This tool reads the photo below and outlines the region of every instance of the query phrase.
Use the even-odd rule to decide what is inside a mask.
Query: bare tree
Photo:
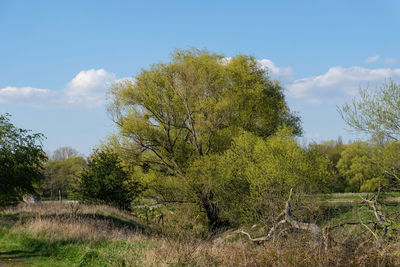
[[[79,152],[76,150],[74,148],[65,146],[66,147],[61,147],[55,150],[53,153],[51,158],[55,161],[64,160],[70,157],[77,156],[79,155]]]

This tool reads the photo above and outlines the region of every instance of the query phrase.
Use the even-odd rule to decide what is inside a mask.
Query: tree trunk
[[[211,229],[214,230],[222,226],[223,224],[220,219],[219,214],[219,210],[218,206],[215,201],[212,192],[208,190],[204,190],[206,191],[201,192],[198,194],[200,202],[201,207],[205,210],[208,220],[208,223]]]

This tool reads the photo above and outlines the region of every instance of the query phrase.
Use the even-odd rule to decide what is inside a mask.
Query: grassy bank
[[[0,261],[10,266],[392,266],[399,264],[400,243],[395,242],[376,245],[368,232],[359,227],[351,226],[334,233],[337,243],[327,252],[315,249],[308,234],[303,232],[287,229],[280,232],[275,241],[267,242],[261,246],[253,244],[233,230],[206,238],[191,236],[190,232],[177,228],[174,233],[167,233],[156,227],[149,227],[147,223],[130,214],[111,207],[99,205],[74,205],[54,202],[31,205],[22,205],[2,211],[0,219]],[[334,224],[336,220],[344,219],[349,220],[366,220],[370,212],[367,208],[352,207],[348,209],[340,210],[324,224]],[[254,234],[264,229],[247,227]],[[399,212],[398,206],[391,206],[390,210]],[[368,241],[360,247],[360,242],[364,239]]]

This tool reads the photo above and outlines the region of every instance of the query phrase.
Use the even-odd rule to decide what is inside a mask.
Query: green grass
[[[95,206],[83,205],[77,210],[60,203],[43,203],[43,205],[22,206],[0,212],[0,262],[12,266],[59,266],[188,266],[281,265],[286,266],[306,259],[300,266],[313,266],[317,263],[332,262],[343,264],[343,259],[354,256],[345,245],[337,247],[323,259],[309,246],[310,236],[303,235],[301,231],[294,231],[286,237],[289,241],[285,243],[285,237],[278,242],[268,243],[265,247],[253,245],[237,234],[224,239],[222,243],[214,243],[184,235],[171,239],[161,235],[158,227],[157,231],[144,226],[133,215],[105,206]],[[349,201],[349,202],[326,203],[320,206],[320,219],[316,223],[321,226],[333,226],[343,222],[364,222],[375,221],[374,214],[369,206],[360,202]],[[362,234],[368,238],[371,234],[359,224],[355,230],[350,227],[337,228],[333,234],[337,241],[348,242],[356,239]],[[396,217],[397,230],[392,233],[394,237],[400,229],[399,217],[400,205],[396,202],[379,205],[382,212],[392,219]],[[372,252],[365,258],[365,251],[359,251],[360,265],[374,265],[379,260],[380,252]],[[335,194],[327,199],[359,199],[359,194]],[[177,233],[182,233],[185,224],[177,224]],[[172,215],[181,217],[185,215],[175,210]],[[400,193],[385,195],[385,197],[398,197]],[[389,249],[385,257],[391,259],[392,253]],[[257,229],[251,229],[253,235]],[[168,224],[175,224],[171,219]],[[270,255],[277,255],[275,259]],[[279,242],[283,242],[281,247]]]
[[[30,213],[23,209],[15,211],[11,210],[0,213],[0,263],[4,263],[8,266],[55,266],[59,267],[88,266],[142,266],[146,250],[160,245],[153,240],[145,238],[138,238],[134,242],[127,237],[121,237],[120,232],[116,234],[111,231],[116,230],[129,235],[134,235],[136,230],[146,232],[144,228],[139,226],[128,214],[121,214],[110,208],[102,208],[100,213],[97,209],[91,214],[86,211],[80,216],[69,217],[56,205],[52,215],[46,208]],[[66,226],[73,227],[76,222],[77,228],[63,229],[62,225],[46,232],[47,224],[40,226],[41,220],[55,222],[73,221]],[[81,238],[77,235],[71,235],[67,231],[80,230],[80,228],[92,230],[93,236],[89,238]],[[29,229],[29,224],[33,222],[39,228]],[[94,227],[105,228],[109,226],[109,230],[99,229],[91,229]],[[103,235],[95,233],[107,231]]]
[[[367,195],[372,196],[372,193],[334,193],[332,194],[324,195],[327,200],[361,200],[360,196],[361,197],[366,197]],[[385,199],[391,197],[400,197],[400,192],[387,192],[383,193],[382,193],[379,195],[381,199]]]
[[[153,242],[140,242],[130,243],[122,241],[77,242],[55,241],[50,240],[43,237],[35,237],[22,231],[18,232],[11,232],[3,228],[0,232],[0,262],[6,263],[9,266],[80,266],[126,266],[123,252],[129,251],[130,265],[132,265],[132,258],[136,258],[136,266],[141,266],[143,258],[143,251],[150,246],[154,245]]]
[[[323,224],[329,224],[334,225],[340,222],[350,222],[361,221],[365,222],[370,221],[376,221],[372,208],[368,206],[368,204],[364,203],[360,197],[367,197],[367,195],[372,196],[372,194],[362,193],[336,193],[332,194],[326,195],[324,199],[325,203],[325,207],[330,207],[326,209],[332,211],[333,211],[333,215],[325,217],[330,218]],[[398,200],[394,201],[386,201],[392,198],[396,198],[400,197],[400,192],[391,192],[387,193],[381,193],[379,198],[382,205],[378,205],[378,207],[382,212],[388,216],[393,218],[393,215],[399,214],[400,210],[400,204]]]

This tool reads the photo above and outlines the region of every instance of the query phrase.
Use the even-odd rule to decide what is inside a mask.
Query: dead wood
[[[383,225],[385,222],[389,222],[390,224],[390,220],[387,219],[377,207],[377,201],[379,196],[380,190],[381,189],[379,189],[377,194],[369,199],[368,200],[368,195],[364,198],[360,196],[363,202],[367,203],[373,210],[375,216],[379,224]]]
[[[377,207],[377,201],[379,194],[379,190],[376,195],[369,198],[368,197],[364,198],[360,196],[364,202],[368,204],[373,210],[376,220],[377,221],[361,222],[345,222],[332,226],[326,226],[322,229],[317,225],[313,223],[308,223],[297,221],[292,214],[290,205],[293,189],[291,189],[288,199],[285,205],[285,209],[279,214],[275,220],[275,221],[279,221],[271,227],[266,236],[256,238],[252,238],[250,234],[242,230],[238,232],[247,236],[250,241],[259,244],[269,240],[273,237],[278,228],[282,225],[287,224],[294,228],[309,231],[314,235],[314,246],[327,250],[331,247],[331,243],[335,241],[331,237],[331,231],[336,228],[344,227],[350,225],[360,225],[367,229],[374,237],[377,241],[379,240],[378,235],[367,225],[373,224],[375,229],[379,225],[383,226],[386,232],[388,225],[384,223],[390,223],[391,221],[387,219]]]
[[[251,242],[260,243],[269,240],[273,235],[280,225],[286,224],[286,223],[297,229],[306,230],[312,232],[314,236],[314,242],[315,246],[323,248],[324,244],[324,241],[322,229],[317,225],[313,223],[309,223],[301,222],[297,221],[293,216],[291,212],[290,203],[293,192],[291,188],[288,200],[286,202],[285,209],[278,216],[275,221],[277,221],[284,216],[284,219],[281,220],[270,229],[267,235],[262,237],[256,238],[252,238],[250,234],[242,230],[240,232],[248,237]]]

